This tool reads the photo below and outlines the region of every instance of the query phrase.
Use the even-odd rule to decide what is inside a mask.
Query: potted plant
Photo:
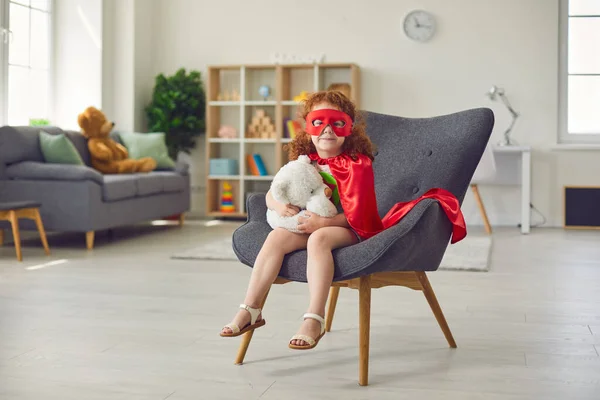
[[[30,118],[29,122],[29,126],[35,127],[42,126],[48,126],[50,125],[50,121],[48,119],[42,118],[37,118],[39,119],[34,118]]]
[[[174,75],[167,77],[160,73],[155,79],[155,85],[151,101],[145,109],[148,120],[148,132],[164,132],[169,155],[173,160],[177,160],[179,152],[189,153],[196,146],[196,138],[205,130],[205,94],[200,72],[194,70],[187,73],[185,69],[181,68]],[[166,216],[165,220],[178,220],[180,215]]]
[[[181,68],[173,75],[167,77],[160,73],[155,79],[155,85],[151,102],[145,109],[148,120],[148,132],[164,132],[170,157],[176,160],[179,152],[189,153],[195,146],[197,137],[205,130],[205,94],[200,72],[194,70],[187,73],[185,69]]]

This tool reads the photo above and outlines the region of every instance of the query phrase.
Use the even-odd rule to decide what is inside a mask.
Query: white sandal
[[[240,304],[239,308],[244,309],[250,313],[251,317],[251,321],[241,330],[238,325],[234,323],[231,323],[224,326],[224,328],[229,328],[232,332],[229,334],[220,333],[220,336],[225,337],[235,337],[265,325],[266,321],[262,317],[258,322],[257,319],[261,313],[261,309],[249,307],[248,305],[244,304]]]
[[[306,313],[302,316],[304,320],[308,318],[314,319],[318,321],[321,326],[320,335],[316,339],[305,335],[294,335],[290,340],[289,347],[292,349],[301,350],[305,350],[314,348],[318,343],[325,333],[325,319],[317,314],[310,313]],[[294,340],[301,340],[309,344],[307,346],[300,346],[290,343]]]

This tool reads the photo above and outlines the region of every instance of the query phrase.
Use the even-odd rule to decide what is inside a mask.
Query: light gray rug
[[[439,269],[444,270],[489,271],[489,262],[492,246],[492,240],[490,236],[471,234],[461,241],[448,247]],[[227,260],[238,261],[232,249],[231,236],[217,240],[206,242],[194,248],[173,255],[171,258],[175,259],[192,260]]]

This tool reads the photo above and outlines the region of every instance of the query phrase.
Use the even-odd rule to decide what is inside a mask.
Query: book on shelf
[[[288,121],[292,121],[291,120],[290,118],[284,118],[283,125],[283,137],[286,138],[290,138],[290,133],[288,127]]]
[[[268,174],[264,163],[260,154],[255,153],[253,154],[249,154],[246,156],[249,172],[250,170],[250,175],[257,176],[267,176]]]
[[[259,172],[261,176],[267,176],[268,174],[265,166],[261,156],[260,155],[255,153],[253,156],[255,162]]]
[[[287,128],[287,122],[291,119],[287,118],[284,118],[283,121],[283,136],[284,138],[288,138],[290,137],[290,133]]]
[[[246,157],[247,162],[248,166],[249,175],[257,176],[260,175],[258,168],[254,159],[253,155],[249,154]]]
[[[295,139],[297,132],[299,132],[302,128],[300,124],[297,121],[289,119],[290,120],[287,120],[285,125],[286,137],[288,137],[292,139]]]

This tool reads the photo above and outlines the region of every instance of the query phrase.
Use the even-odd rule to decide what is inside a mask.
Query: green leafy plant
[[[175,160],[179,151],[189,153],[195,147],[196,139],[205,129],[205,94],[200,72],[194,70],[187,73],[185,69],[181,68],[173,75],[167,77],[160,73],[155,79],[155,85],[151,102],[145,109],[148,120],[148,132],[165,132],[166,142],[169,152],[169,156]]]
[[[46,119],[35,119],[31,118],[29,121],[29,125],[33,127],[40,126],[46,126],[50,125],[50,121]]]

